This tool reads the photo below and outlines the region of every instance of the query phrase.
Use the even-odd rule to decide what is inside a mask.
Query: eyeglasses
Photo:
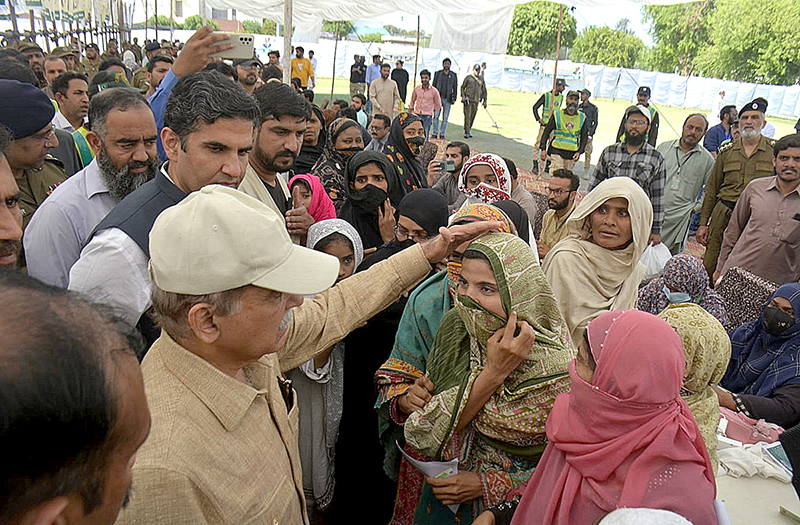
[[[386,128],[382,127],[378,127],[370,126],[368,129],[369,132],[379,132],[384,130]]]
[[[51,128],[49,131],[36,134],[32,135],[32,138],[36,140],[43,141],[48,141],[53,138],[54,134],[54,128]]]
[[[415,231],[411,232],[399,225],[395,226],[395,231],[396,235],[405,239],[410,239],[416,242],[421,242],[427,240],[429,237],[429,233],[422,231]],[[397,240],[403,240],[402,238]]]
[[[571,193],[571,190],[559,189],[547,188],[548,194],[552,194],[558,197],[566,193]]]
[[[628,120],[627,122],[630,124],[637,126],[644,126],[648,125],[648,121],[646,120]]]

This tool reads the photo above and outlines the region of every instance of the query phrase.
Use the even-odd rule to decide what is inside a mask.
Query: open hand
[[[179,78],[202,70],[210,63],[214,61],[212,54],[231,49],[235,47],[232,43],[225,43],[230,39],[229,35],[222,33],[214,33],[210,26],[204,26],[197,30],[186,42],[183,49],[175,60],[172,69],[173,73]]]
[[[482,221],[462,225],[458,225],[439,229],[439,234],[422,243],[421,246],[426,257],[431,264],[435,264],[445,259],[452,253],[454,249],[464,243],[472,240],[492,230],[499,230],[502,226],[501,222],[493,221]]]

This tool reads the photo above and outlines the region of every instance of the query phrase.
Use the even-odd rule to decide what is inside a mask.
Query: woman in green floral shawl
[[[456,515],[435,496],[435,491],[426,483],[416,509],[414,524],[467,523],[483,509],[494,504],[530,476],[545,446],[545,422],[556,396],[570,389],[566,366],[574,356],[566,324],[561,314],[555,297],[530,248],[518,237],[502,233],[491,233],[473,242],[466,253],[454,309],[445,315],[427,363],[427,374],[434,386],[433,397],[425,407],[411,414],[405,424],[405,438],[409,447],[434,460],[459,459],[459,475],[472,482],[477,478],[480,484],[479,492],[462,501]],[[488,350],[497,333],[515,316],[518,330],[529,330],[534,340],[529,352],[488,397],[481,407],[471,407],[473,388],[480,393],[477,382],[489,363]],[[466,278],[468,260],[471,264],[477,257],[489,262],[501,306],[492,311]],[[427,479],[428,483],[436,484],[443,502],[450,503],[450,499],[441,496],[439,485],[448,481]]]

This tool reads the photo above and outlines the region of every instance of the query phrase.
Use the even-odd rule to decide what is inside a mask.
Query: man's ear
[[[102,147],[102,141],[98,134],[92,131],[89,131],[86,136],[86,138],[96,155]]]
[[[171,128],[164,126],[161,131],[161,138],[164,149],[169,160],[177,159],[182,148],[180,137]]]
[[[215,321],[213,309],[211,305],[206,303],[199,303],[192,306],[187,314],[187,321],[195,337],[200,341],[206,344],[210,344],[216,341],[219,337],[221,333],[219,327]]]

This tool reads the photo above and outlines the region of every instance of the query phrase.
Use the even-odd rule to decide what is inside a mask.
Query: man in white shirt
[[[315,54],[313,50],[310,50],[308,56],[310,62],[311,62],[314,75],[316,77],[317,67],[318,60],[315,58]]]
[[[58,129],[62,129],[71,133],[83,126],[89,110],[88,81],[85,75],[72,71],[67,71],[56,78],[51,85],[55,99],[58,104],[58,109],[53,120],[53,126]]]
[[[35,212],[25,232],[24,243],[29,275],[54,286],[66,288],[69,282],[69,272],[94,228],[123,198],[154,177],[159,165],[156,148],[157,130],[153,114],[144,97],[136,90],[125,88],[109,88],[93,97],[90,108],[91,129],[86,137],[97,155],[88,166],[57,187]]]
[[[724,105],[724,100],[726,93],[724,89],[721,89],[718,94],[718,97],[715,98],[712,104],[711,111],[709,118],[709,125],[713,126],[721,122],[720,117],[720,111]]]
[[[179,202],[188,194],[210,184],[220,184],[237,189],[244,176],[249,152],[252,148],[256,127],[260,122],[260,112],[255,99],[226,79],[209,70],[181,77],[174,88],[164,110],[164,126],[161,132],[162,143],[169,159],[154,178],[123,199],[98,225],[70,271],[69,289],[82,292],[92,299],[115,307],[124,321],[136,325],[151,343],[157,334],[152,320],[144,314],[150,306],[150,281],[148,273],[149,235],[153,223],[161,211]]]

